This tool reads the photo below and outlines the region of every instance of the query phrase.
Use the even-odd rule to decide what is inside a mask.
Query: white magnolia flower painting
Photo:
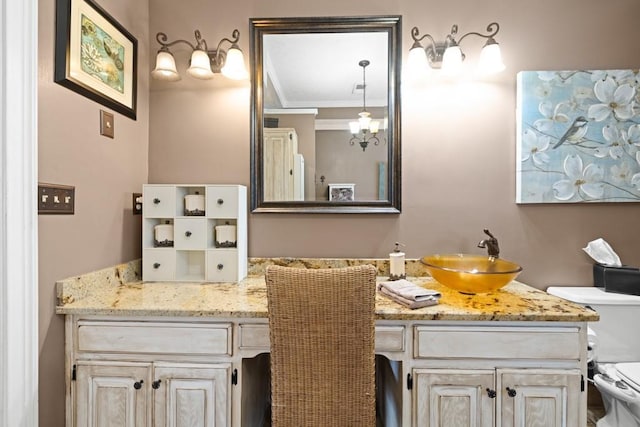
[[[517,152],[516,174],[517,178],[516,203],[640,202],[640,70],[579,70],[575,71],[527,71],[518,73]]]

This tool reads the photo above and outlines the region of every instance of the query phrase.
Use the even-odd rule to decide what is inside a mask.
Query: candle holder
[[[402,274],[398,275],[394,274],[390,274],[389,276],[389,280],[391,281],[395,281],[403,279],[406,279],[406,274]]]

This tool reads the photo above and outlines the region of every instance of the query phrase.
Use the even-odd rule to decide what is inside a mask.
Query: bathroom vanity
[[[265,283],[260,271],[268,261],[253,262],[247,278],[238,283],[140,282],[140,261],[130,263],[58,282],[58,312],[66,318],[67,426],[93,426],[109,420],[109,425],[134,426],[194,425],[215,426],[260,426],[268,414],[269,376],[269,340]],[[410,277],[413,282],[442,292],[441,304],[411,311],[379,295],[376,299],[376,333],[378,412],[386,426],[443,426],[441,419],[451,426],[504,426],[529,425],[531,419],[544,426],[586,426],[586,322],[597,321],[597,313],[517,282],[491,294],[465,295],[446,289],[428,277]],[[345,261],[341,263],[374,263],[384,275],[384,260]],[[298,266],[309,266],[310,262],[288,259],[277,263]],[[408,261],[408,276],[417,273]],[[328,266],[343,266],[337,261]]]

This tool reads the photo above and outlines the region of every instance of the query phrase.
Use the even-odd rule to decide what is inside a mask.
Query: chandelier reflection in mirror
[[[372,120],[371,115],[366,109],[366,67],[371,64],[369,60],[362,60],[357,64],[362,67],[363,73],[362,91],[363,91],[363,110],[358,114],[359,118],[355,121],[350,122],[349,125],[352,136],[349,142],[351,146],[358,142],[364,153],[369,143],[377,145],[381,142],[377,136],[380,129],[380,122],[376,120]]]
[[[461,36],[456,40],[458,26],[454,24],[443,42],[438,42],[429,34],[425,34],[420,37],[418,27],[412,27],[411,34],[414,42],[410,50],[408,60],[408,66],[413,72],[440,68],[444,74],[451,76],[460,75],[465,56],[459,45],[467,36],[476,36],[487,39],[481,51],[477,70],[484,75],[496,73],[505,69],[501,54],[500,48],[494,37],[499,32],[500,26],[496,21],[488,25],[486,29],[487,34],[482,34],[478,32],[470,32]],[[421,43],[426,37],[431,43],[424,47]]]
[[[232,34],[232,38],[222,38],[215,49],[209,49],[199,30],[195,30],[195,45],[186,40],[180,39],[169,42],[166,34],[162,32],[157,33],[156,39],[161,46],[156,57],[156,65],[152,73],[152,77],[158,80],[177,81],[181,79],[176,67],[175,58],[168,48],[179,43],[188,45],[192,50],[189,67],[187,70],[188,74],[197,79],[212,79],[216,73],[220,73],[226,77],[235,80],[243,80],[248,78],[248,73],[245,67],[243,54],[238,45],[240,34],[236,28]],[[231,45],[227,51],[223,50],[222,45],[225,41]]]

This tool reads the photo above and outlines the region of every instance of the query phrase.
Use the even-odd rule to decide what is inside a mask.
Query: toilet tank
[[[585,306],[588,306],[597,311],[600,317],[599,322],[590,322],[588,326],[596,333],[596,341],[595,358],[598,363],[635,362],[640,361],[640,296],[629,295],[605,292],[603,288],[591,287],[548,287],[548,293]]]

